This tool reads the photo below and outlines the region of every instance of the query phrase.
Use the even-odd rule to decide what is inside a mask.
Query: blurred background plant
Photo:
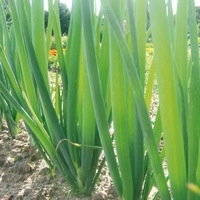
[[[53,36],[51,37],[50,46],[49,58],[48,63],[49,69],[54,70],[59,70],[58,54],[57,50],[56,45],[55,37]],[[67,38],[66,34],[63,34],[61,38],[63,51],[65,55],[66,50]]]
[[[59,17],[61,32],[63,34],[68,35],[69,25],[70,23],[71,13],[69,9],[66,5],[66,4],[59,1],[58,2],[59,13]],[[45,10],[45,29],[47,28],[48,24],[49,15],[49,11],[47,10]]]

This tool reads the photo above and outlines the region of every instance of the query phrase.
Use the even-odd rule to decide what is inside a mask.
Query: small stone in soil
[[[14,160],[14,162],[20,161],[23,160],[23,156],[19,154],[19,155],[16,156]]]
[[[16,169],[17,171],[18,172],[22,174],[28,173],[31,172],[31,167],[27,164],[29,163],[19,163],[19,165],[15,167],[18,169]]]
[[[6,161],[4,157],[0,157],[0,166],[5,166],[3,165],[7,162]]]
[[[4,174],[4,172],[1,176],[2,182],[8,182],[9,180],[10,175],[8,174]]]
[[[30,194],[32,190],[30,188],[26,188],[24,191],[23,196],[28,196],[29,194],[29,192]]]
[[[23,200],[23,196],[22,195],[18,195],[16,198],[16,200]]]
[[[3,200],[11,200],[15,197],[12,195],[5,195],[3,198]]]

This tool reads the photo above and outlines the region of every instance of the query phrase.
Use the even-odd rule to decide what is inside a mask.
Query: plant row
[[[73,191],[86,195],[91,195],[106,160],[116,192],[120,199],[126,200],[137,199],[148,199],[151,195],[152,190],[156,185],[156,194],[151,198],[158,199],[192,200],[199,199],[200,173],[200,69],[198,35],[194,0],[178,0],[175,16],[172,7],[172,0],[165,1],[145,0],[102,0],[100,10],[97,14],[95,1],[73,0],[68,38],[63,42],[67,49],[64,53],[59,16],[58,0],[49,0],[48,26],[45,33],[43,20],[44,16],[44,0],[29,1],[21,0],[10,0],[7,7],[12,20],[7,23],[4,1],[0,1],[0,108],[5,117],[14,138],[16,131],[14,126],[19,118],[23,118],[28,132],[43,157],[52,169],[56,168],[70,185]],[[54,41],[59,69],[53,84],[49,78],[48,62],[52,44],[52,29],[54,34]],[[158,88],[159,102],[154,121],[150,117],[150,107],[153,96],[154,82]],[[153,59],[147,67],[146,56],[149,52],[146,44],[151,34],[153,49],[150,53]],[[147,8],[150,15],[150,29],[146,32],[147,20]],[[102,150],[106,158],[100,159]],[[159,149],[161,139],[165,144]],[[163,162],[168,167],[163,169]],[[188,36],[190,41],[188,46]],[[110,131],[113,126],[113,132]]]

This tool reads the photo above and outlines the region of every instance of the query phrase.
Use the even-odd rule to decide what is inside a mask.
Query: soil
[[[56,172],[54,176],[51,175],[49,168],[45,161],[41,157],[38,151],[34,147],[30,145],[30,139],[22,123],[20,123],[18,133],[15,139],[11,139],[6,123],[3,123],[2,128],[0,131],[0,200],[69,200],[104,200],[102,199],[111,200],[117,200],[118,198],[113,186],[108,170],[106,166],[103,169],[98,182],[93,193],[88,197],[81,197],[73,195],[68,184],[64,181],[60,175]]]

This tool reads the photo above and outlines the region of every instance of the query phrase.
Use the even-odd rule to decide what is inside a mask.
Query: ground
[[[0,132],[0,200],[58,200],[99,200],[103,199],[110,200],[118,200],[117,195],[114,190],[111,179],[109,175],[108,169],[105,167],[102,171],[99,182],[97,184],[94,191],[91,196],[87,197],[79,197],[72,194],[71,193],[69,185],[68,185],[57,172],[55,176],[51,176],[49,169],[47,165],[35,148],[30,145],[30,139],[22,123],[19,127],[19,132],[15,139],[11,139],[9,133],[8,129],[5,123],[3,123],[2,129]]]

